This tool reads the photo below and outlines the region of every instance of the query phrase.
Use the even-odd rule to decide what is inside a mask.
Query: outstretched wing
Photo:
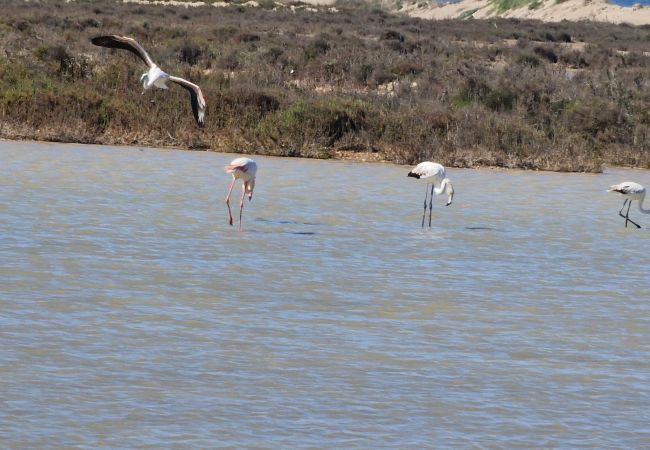
[[[94,45],[112,48],[124,49],[133,53],[143,60],[149,68],[155,67],[156,65],[144,49],[135,39],[123,36],[113,35],[109,35],[105,36],[100,36],[92,38],[91,41]]]
[[[195,119],[199,127],[204,127],[204,120],[206,104],[201,90],[199,86],[182,78],[170,76],[169,81],[176,83],[185,88],[190,94],[192,110]]]

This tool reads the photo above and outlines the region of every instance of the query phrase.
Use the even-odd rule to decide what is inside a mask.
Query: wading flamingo
[[[237,179],[243,179],[243,189],[240,202],[239,225],[239,230],[242,231],[242,215],[245,195],[248,194],[249,201],[252,199],[257,169],[257,165],[255,161],[249,158],[243,157],[235,159],[229,164],[224,167],[226,172],[232,174],[233,178],[228,191],[225,201],[227,205],[229,217],[228,221],[231,226],[233,225],[233,220],[229,201],[232,190]]]
[[[445,167],[437,163],[427,161],[419,164],[409,172],[407,176],[426,181],[427,185],[425,192],[424,208],[422,220],[422,227],[424,227],[427,206],[428,186],[431,185],[431,195],[429,199],[429,227],[431,227],[432,202],[433,194],[439,195],[446,192],[448,196],[446,206],[450,206],[453,200],[454,190],[450,179],[446,177]]]
[[[634,182],[623,182],[619,184],[610,186],[607,192],[615,192],[625,196],[624,204],[618,214],[625,219],[625,227],[627,227],[627,223],[630,222],[638,228],[642,227],[628,217],[631,205],[634,200],[638,201],[639,210],[644,214],[650,214],[650,211],[643,208],[642,204],[644,200],[646,192],[644,186]],[[626,205],[627,202],[628,207],[624,216],[622,212]]]
[[[127,50],[133,53],[143,60],[149,68],[148,72],[142,74],[140,81],[146,91],[154,86],[163,89],[168,89],[166,84],[168,81],[176,83],[183,87],[189,92],[190,96],[192,111],[196,122],[199,127],[204,127],[204,120],[206,104],[201,90],[199,86],[184,79],[170,75],[161,70],[152,60],[148,54],[140,44],[132,38],[115,35],[110,35],[106,36],[100,36],[92,38],[91,41],[94,45]]]

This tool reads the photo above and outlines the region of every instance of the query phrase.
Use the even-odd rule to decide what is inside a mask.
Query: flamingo
[[[644,209],[642,205],[646,192],[644,186],[635,182],[631,182],[623,182],[619,184],[610,186],[607,192],[615,192],[625,196],[624,204],[618,214],[625,219],[625,227],[627,227],[627,223],[630,222],[638,228],[642,227],[629,218],[629,211],[633,200],[637,200],[639,209],[644,214],[650,214],[650,209]],[[624,216],[622,212],[626,205],[627,202],[628,207]]]
[[[197,124],[201,129],[204,125],[204,119],[206,104],[201,90],[199,86],[182,78],[169,75],[163,71],[153,62],[151,58],[141,45],[133,38],[115,35],[110,35],[106,36],[100,36],[92,38],[91,41],[94,45],[127,50],[133,53],[143,60],[149,68],[148,72],[143,73],[140,80],[143,86],[144,90],[150,89],[154,86],[161,89],[168,89],[166,84],[168,81],[176,83],[183,87],[189,92],[190,96],[192,111]]]
[[[454,190],[450,179],[446,177],[445,167],[437,163],[427,161],[420,163],[409,172],[407,176],[423,180],[427,182],[427,188],[425,192],[424,209],[422,220],[422,227],[424,227],[427,205],[428,189],[428,185],[431,185],[431,195],[429,201],[429,227],[431,227],[432,202],[433,194],[439,195],[446,192],[448,196],[446,206],[450,206],[453,200]]]
[[[232,174],[233,178],[228,191],[225,201],[228,207],[229,221],[229,225],[233,226],[233,220],[229,201],[232,190],[237,179],[243,179],[243,189],[240,203],[239,226],[239,231],[242,231],[242,215],[245,195],[248,194],[249,201],[252,199],[257,169],[257,165],[255,161],[249,158],[244,157],[240,157],[235,159],[229,164],[224,167],[226,172]]]

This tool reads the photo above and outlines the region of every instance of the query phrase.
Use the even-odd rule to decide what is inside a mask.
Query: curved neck
[[[650,214],[650,209],[644,209],[643,204],[645,197],[645,193],[642,198],[638,201],[638,207],[640,211],[641,212],[645,214]]]
[[[436,187],[434,183],[434,191],[436,195],[439,195],[443,193],[447,190],[450,180],[446,178],[441,182],[440,187]]]

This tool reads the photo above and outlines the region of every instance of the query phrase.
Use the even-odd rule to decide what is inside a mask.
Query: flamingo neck
[[[439,195],[445,192],[448,196],[446,205],[448,206],[452,203],[454,194],[454,190],[449,178],[444,178],[439,187],[436,187],[435,184],[433,185],[435,194]]]
[[[643,204],[645,197],[645,192],[638,202],[638,205],[639,211],[643,213],[644,214],[650,214],[650,209],[644,209]]]
[[[436,195],[439,195],[445,192],[448,188],[448,186],[450,181],[448,178],[444,178],[439,187],[436,187],[434,183],[434,191]]]

